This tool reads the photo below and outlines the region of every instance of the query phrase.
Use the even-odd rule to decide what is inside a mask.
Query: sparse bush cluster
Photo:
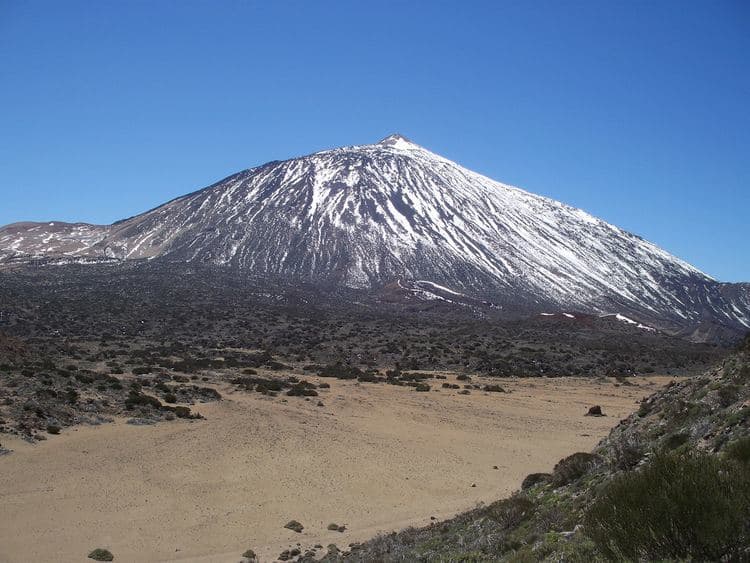
[[[585,533],[592,538],[601,552],[613,560],[684,560],[713,561],[742,557],[750,543],[750,467],[736,462],[708,454],[690,453],[672,453],[657,456],[641,469],[617,477],[599,491],[585,518]]]
[[[582,476],[603,462],[601,456],[585,452],[578,452],[567,457],[559,461],[555,466],[552,475],[551,482],[557,487],[569,484]]]
[[[608,454],[611,470],[618,471],[630,470],[634,468],[643,460],[646,453],[646,446],[643,442],[642,438],[637,434],[626,434],[610,435]]]
[[[724,450],[724,454],[728,459],[736,461],[743,464],[750,464],[750,434],[739,438],[729,443]]]
[[[540,483],[546,483],[550,481],[552,474],[548,473],[533,473],[526,476],[523,481],[521,485],[521,489],[524,490],[528,489]]]
[[[341,362],[338,362],[333,364],[329,364],[322,368],[317,374],[321,377],[328,377],[345,380],[350,379],[356,379],[364,375],[364,372],[360,369],[354,366],[348,365]]]
[[[97,548],[92,551],[88,554],[88,558],[97,561],[102,561],[106,562],[115,560],[113,555],[108,549]]]
[[[486,515],[500,525],[501,529],[506,530],[511,529],[516,527],[527,518],[530,517],[535,506],[534,502],[527,497],[522,495],[513,495],[515,496],[495,502],[488,506],[485,510]]]

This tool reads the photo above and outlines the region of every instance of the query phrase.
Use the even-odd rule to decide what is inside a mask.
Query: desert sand
[[[220,387],[224,400],[195,407],[207,420],[166,422],[151,426],[129,426],[123,419],[107,425],[74,427],[35,445],[5,436],[0,441],[14,452],[0,458],[0,561],[11,563],[33,561],[82,562],[93,547],[110,548],[117,561],[237,562],[245,549],[253,548],[263,561],[272,561],[281,551],[299,543],[303,550],[316,544],[336,543],[340,547],[410,525],[420,525],[511,494],[529,472],[549,471],[559,459],[577,451],[588,451],[622,418],[637,408],[637,401],[672,379],[664,377],[638,378],[634,387],[578,378],[494,380],[510,392],[461,395],[451,389],[418,393],[409,388],[330,380],[331,388],[309,402],[299,397],[267,397]],[[595,403],[609,416],[599,418],[582,416]],[[292,518],[306,526],[301,534],[282,528]],[[331,522],[347,526],[345,533],[327,531],[326,526]]]

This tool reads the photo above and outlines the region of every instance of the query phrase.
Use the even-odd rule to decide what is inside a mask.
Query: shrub
[[[179,418],[186,418],[191,419],[200,418],[200,415],[191,413],[190,408],[185,406],[177,406],[173,408],[174,414]]]
[[[113,561],[114,557],[112,553],[105,549],[97,548],[92,551],[88,554],[88,558],[98,561]]]
[[[378,383],[385,380],[385,379],[377,376],[377,372],[369,371],[357,377],[358,382]]]
[[[739,394],[741,389],[738,385],[731,384],[727,384],[721,386],[717,391],[717,393],[721,407],[725,408],[731,406],[739,398]]]
[[[283,386],[282,382],[275,380],[265,380],[258,384],[256,388],[256,392],[278,392],[283,390]]]
[[[638,417],[642,418],[646,416],[650,413],[651,409],[651,404],[650,406],[649,402],[645,399],[641,401],[639,408],[637,412]]]
[[[306,382],[300,382],[292,387],[286,394],[289,396],[306,396],[304,397],[318,396],[318,393],[312,387],[312,385]]]
[[[552,475],[548,473],[533,473],[528,475],[523,481],[521,486],[522,490],[528,489],[536,485],[536,484],[549,481]]]
[[[704,453],[672,453],[659,455],[641,470],[625,474],[612,480],[599,493],[584,517],[584,529],[605,556],[615,560],[658,560],[671,559],[712,560],[740,558],[750,538],[750,467]]]
[[[430,385],[425,383],[418,383],[415,387],[415,391],[421,392],[425,392],[430,391]]]
[[[400,380],[407,382],[418,382],[427,379],[431,378],[431,375],[423,373],[407,372],[402,372],[400,376]]]
[[[689,438],[689,434],[685,433],[674,433],[666,437],[663,442],[663,446],[664,450],[668,451],[673,450],[683,445],[688,442]]]
[[[726,426],[732,426],[743,422],[750,417],[750,407],[744,407],[739,410],[730,414],[726,419]]]
[[[131,389],[128,397],[125,401],[125,405],[126,409],[131,410],[136,406],[159,408],[162,406],[160,401],[156,398]]]
[[[745,436],[732,442],[726,447],[725,456],[729,459],[737,461],[746,464],[750,464],[750,436]]]
[[[177,401],[177,397],[172,393],[168,393],[164,395],[164,401],[168,403],[176,403]]]
[[[94,378],[89,375],[82,373],[76,373],[75,375],[75,379],[84,384],[89,385],[93,383],[94,379]]]
[[[220,393],[213,388],[205,387],[198,387],[197,390],[200,395],[204,398],[210,400],[220,400],[222,397]]]
[[[299,522],[295,520],[290,520],[284,527],[284,528],[289,529],[298,533],[301,533],[304,528],[304,526]]]
[[[609,447],[609,451],[610,465],[613,470],[628,470],[632,469],[645,457],[646,449],[638,434],[622,434],[611,439]]]
[[[503,530],[508,530],[516,527],[532,514],[534,504],[527,496],[516,495],[509,498],[498,501],[488,506],[486,510],[487,516],[499,524]]]
[[[597,465],[601,460],[600,456],[594,454],[583,452],[577,452],[561,460],[555,465],[551,479],[554,485],[558,487],[571,483],[585,474],[591,469]]]
[[[65,400],[68,404],[73,405],[77,402],[79,398],[79,394],[76,390],[71,388],[66,388],[64,396]]]
[[[357,367],[346,365],[340,362],[326,366],[317,374],[321,377],[331,377],[341,379],[356,379],[365,373]]]
[[[618,374],[614,376],[616,380],[619,384],[626,386],[632,386],[633,384],[627,377],[622,374]]]

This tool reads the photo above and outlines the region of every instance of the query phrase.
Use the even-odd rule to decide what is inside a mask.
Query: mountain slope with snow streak
[[[22,222],[8,225],[0,228],[0,262],[16,257],[22,258],[31,256],[36,257],[52,254],[62,256],[78,256],[87,252],[89,248],[103,240],[108,232],[108,227],[83,223],[48,222],[48,223]]]
[[[85,259],[162,259],[226,265],[257,274],[280,275],[336,286],[379,287],[397,280],[422,280],[456,292],[493,299],[509,308],[542,309],[549,306],[605,313],[624,313],[633,318],[682,329],[706,321],[750,328],[750,301],[746,287],[722,284],[651,243],[577,209],[487,178],[422,148],[397,134],[375,144],[338,148],[280,162],[276,161],[235,174],[205,189],[183,196],[145,213],[105,227],[91,226],[82,232],[77,246],[67,240],[77,232],[71,227],[56,248],[59,237],[47,239],[32,230],[0,228],[0,257],[65,255]]]

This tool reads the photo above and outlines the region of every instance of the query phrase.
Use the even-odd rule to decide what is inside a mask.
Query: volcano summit
[[[686,335],[702,335],[717,327],[740,332],[750,327],[750,284],[722,284],[657,246],[581,210],[493,180],[435,154],[400,135],[392,135],[375,144],[332,149],[284,161],[275,161],[237,173],[208,187],[173,200],[140,215],[105,226],[76,223],[17,223],[0,228],[0,265],[39,260],[58,262],[149,260],[208,263],[225,266],[246,274],[277,276],[325,285],[376,289],[394,283],[430,282],[445,290],[498,303],[507,311],[577,310],[601,314],[621,313],[646,323]]]

